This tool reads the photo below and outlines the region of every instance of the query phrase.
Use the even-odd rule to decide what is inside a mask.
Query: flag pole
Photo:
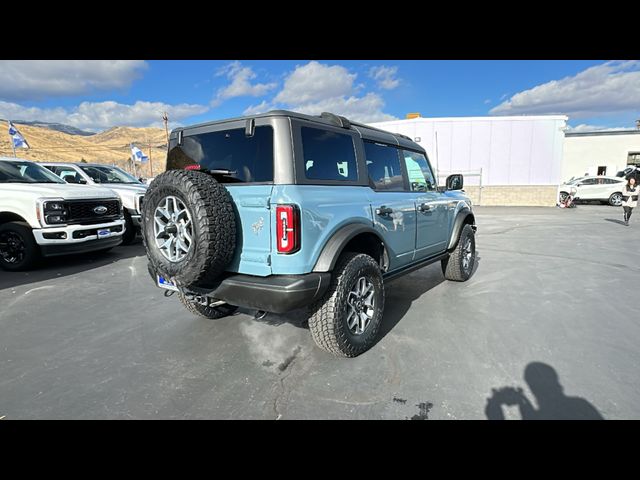
[[[11,141],[10,139],[13,152],[13,156],[15,159],[16,155],[15,145],[13,139],[13,138],[10,134]],[[6,120],[8,121],[8,127],[10,127],[11,123],[11,121],[10,120]]]

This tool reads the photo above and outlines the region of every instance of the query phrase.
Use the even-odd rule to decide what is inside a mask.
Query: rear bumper
[[[274,275],[263,277],[237,274],[233,274],[223,279],[216,288],[205,290],[191,287],[183,289],[183,293],[198,296],[204,296],[214,299],[224,301],[232,305],[277,313],[284,313],[310,304],[322,297],[328,288],[331,278],[331,272],[314,272],[309,274],[299,275]],[[155,274],[150,271],[155,281]]]

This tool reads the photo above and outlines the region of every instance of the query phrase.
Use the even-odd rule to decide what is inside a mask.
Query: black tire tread
[[[474,235],[474,233],[471,225],[467,224],[466,223],[460,233],[459,239],[455,248],[447,259],[442,261],[443,272],[446,279],[448,280],[462,282],[466,281],[471,276],[465,274],[462,267],[462,256],[463,240],[466,235]],[[475,262],[475,251],[474,253],[474,264]]]
[[[329,287],[323,298],[312,305],[310,310],[309,327],[312,337],[318,347],[334,355],[342,357],[354,357],[369,349],[377,335],[381,322],[371,326],[372,330],[369,335],[370,340],[367,344],[356,346],[348,341],[345,330],[339,327],[338,322],[343,321],[339,316],[340,308],[346,301],[345,294],[347,294],[351,286],[344,283],[350,280],[348,271],[357,272],[366,267],[373,266],[379,273],[381,283],[382,279],[378,263],[371,257],[365,254],[350,252],[346,252],[339,258],[332,275],[332,279]],[[383,287],[380,308],[384,311],[384,289]]]
[[[236,247],[236,224],[232,198],[226,188],[209,175],[203,172],[183,170],[170,170],[156,177],[147,191],[143,205],[143,217],[148,220],[153,218],[156,201],[156,197],[179,193],[190,211],[195,227],[195,249],[185,262],[174,264],[164,261],[162,255],[156,252],[160,261],[149,254],[151,248],[156,248],[147,237],[153,230],[152,220],[146,221],[143,230],[143,240],[149,260],[156,271],[170,278],[174,278],[178,284],[183,286],[203,284],[211,284],[225,269],[233,257]]]
[[[28,255],[27,260],[17,267],[0,261],[2,268],[3,268],[9,271],[19,271],[28,270],[38,265],[42,258],[39,246],[38,246],[33,235],[31,226],[27,222],[19,221],[12,221],[0,225],[1,230],[11,229],[22,235],[25,241]]]

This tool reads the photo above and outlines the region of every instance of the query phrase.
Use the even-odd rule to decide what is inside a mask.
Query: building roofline
[[[621,135],[640,135],[640,130],[636,129],[632,130],[631,129],[627,130],[621,130],[601,131],[579,132],[565,132],[565,137],[595,136]]]

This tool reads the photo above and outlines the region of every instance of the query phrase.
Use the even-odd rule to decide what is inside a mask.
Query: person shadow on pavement
[[[570,397],[565,395],[557,373],[551,366],[540,362],[532,362],[525,367],[524,378],[535,398],[538,408],[536,409],[521,389],[507,386],[499,389],[492,389],[492,396],[486,401],[485,414],[489,420],[504,420],[505,416],[502,406],[518,406],[522,420],[604,420],[603,416],[593,405],[583,398],[579,397]]]

